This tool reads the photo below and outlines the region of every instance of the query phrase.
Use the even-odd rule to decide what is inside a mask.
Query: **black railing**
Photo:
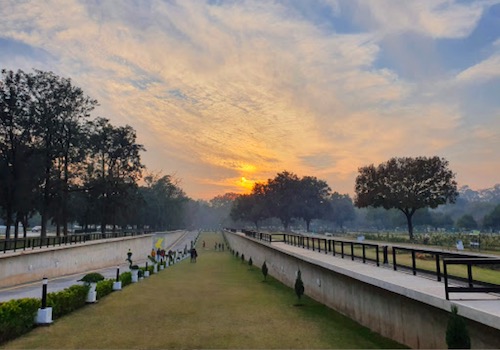
[[[103,239],[124,237],[140,235],[152,232],[151,231],[145,230],[137,231],[127,230],[125,231],[110,232],[100,233],[70,234],[66,236],[63,235],[59,236],[33,237],[27,237],[7,239],[0,240],[0,250],[4,253],[20,250],[23,250],[47,247],[51,247],[76,244]]]
[[[391,260],[393,270],[410,271],[414,276],[418,273],[428,276],[435,276],[436,280],[441,282],[443,276],[442,269],[444,259],[462,258],[477,259],[485,258],[485,255],[475,254],[466,254],[458,252],[446,252],[436,249],[430,249],[414,248],[406,246],[382,245],[351,240],[325,237],[325,238],[289,233],[272,234],[262,233],[256,231],[242,230],[247,236],[268,242],[281,242],[306,249],[310,249],[327,254],[338,255],[342,258],[349,257],[353,260],[362,260],[363,264],[368,261],[373,262],[378,266],[382,264],[386,266],[390,266],[389,260]],[[462,276],[448,274],[447,277],[457,281],[468,281],[464,273]],[[475,283],[487,286],[490,285],[487,281],[475,281]],[[392,260],[388,257],[392,254]]]
[[[494,284],[489,284],[485,286],[482,282],[479,286],[476,281],[474,281],[472,273],[472,267],[475,265],[500,265],[500,259],[490,258],[445,258],[443,261],[443,269],[446,299],[449,300],[449,293],[467,293],[484,292],[484,293],[495,292],[500,293],[500,285]],[[459,286],[449,286],[448,265],[467,265],[467,287]]]
[[[314,251],[323,252],[326,254],[331,254],[335,256],[338,254],[343,258],[347,256],[351,258],[351,260],[360,259],[364,263],[371,261],[375,262],[378,267],[380,264],[380,254],[379,245],[376,244],[360,242],[339,240],[330,238],[324,238],[286,233],[283,236],[283,241],[288,244],[301,247],[307,249],[311,249]],[[367,249],[374,249],[375,253],[375,258],[367,257]],[[346,247],[349,247],[349,252],[346,252]],[[359,250],[361,250],[360,254],[355,253]],[[340,248],[339,252],[337,250],[338,246]]]

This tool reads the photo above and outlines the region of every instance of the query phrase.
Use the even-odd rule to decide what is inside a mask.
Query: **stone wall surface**
[[[165,247],[170,246],[184,235],[186,231],[172,231],[174,232],[152,234],[90,241],[83,243],[61,246],[30,249],[22,251],[0,254],[0,287],[6,287],[40,280],[44,277],[51,278],[117,265],[124,264],[129,248],[133,253],[132,258],[135,264],[145,262],[158,238],[163,238]]]
[[[265,260],[270,275],[287,285],[293,288],[297,270],[300,269],[305,287],[305,294],[382,335],[413,348],[447,348],[445,336],[449,314],[447,310],[423,303],[386,289],[371,285],[350,276],[348,272],[344,274],[339,273],[276,248],[271,244],[249,238],[242,235],[228,232],[224,233],[231,249],[245,255],[246,259],[252,258],[254,265],[260,267]],[[466,318],[473,348],[500,348],[500,330]]]

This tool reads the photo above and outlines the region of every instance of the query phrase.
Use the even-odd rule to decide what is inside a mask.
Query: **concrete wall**
[[[297,269],[301,270],[306,294],[316,300],[334,309],[378,333],[413,348],[447,348],[445,336],[449,313],[445,310],[413,300],[404,296],[363,282],[346,275],[338,273],[274,248],[268,244],[250,239],[240,235],[231,233],[225,233],[228,242],[232,249],[244,254],[247,259],[251,257],[256,266],[261,266],[265,260],[270,275],[293,288]],[[473,348],[500,348],[500,330],[482,324],[471,320],[467,320]]]
[[[144,261],[152,248],[154,235],[144,235],[140,236],[127,237],[85,242],[87,243],[14,252],[0,255],[0,288],[34,281],[38,281],[44,277],[51,278],[125,263],[129,248],[133,253],[132,259],[136,262]]]

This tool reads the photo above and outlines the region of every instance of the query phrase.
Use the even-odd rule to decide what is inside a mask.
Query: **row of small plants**
[[[471,349],[471,342],[465,319],[458,314],[458,308],[453,304],[448,322],[445,336],[447,345],[449,349]],[[301,277],[301,272],[299,268],[295,282],[294,289],[300,303],[294,305],[296,306],[301,306],[300,300],[305,291],[305,287]],[[261,270],[264,277],[264,281],[266,281],[268,273],[268,269],[265,260],[261,268]],[[240,258],[240,253],[230,248],[230,252],[237,258]],[[248,264],[251,268],[253,264],[251,256],[248,260]],[[245,262],[245,256],[242,252],[240,261]]]
[[[35,319],[38,310],[41,306],[41,299],[35,298],[22,298],[0,303],[0,344],[13,339],[28,332],[36,326]],[[52,307],[52,316],[54,320],[72,312],[86,305],[87,294],[90,287],[88,283],[81,285],[73,285],[61,291],[53,292],[47,294],[47,307]],[[113,290],[113,279],[105,279],[99,274],[92,273],[85,276],[82,280],[95,280],[97,274],[102,277],[97,283],[96,288],[98,299],[110,294]],[[123,272],[119,277],[123,287],[131,283],[131,272]]]

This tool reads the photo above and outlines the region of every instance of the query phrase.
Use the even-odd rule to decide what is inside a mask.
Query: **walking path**
[[[48,293],[59,291],[81,282],[77,281],[90,272],[97,272],[102,274],[106,279],[115,278],[118,266],[114,265],[105,268],[83,272],[75,274],[49,279],[47,289]],[[42,281],[38,281],[4,288],[0,288],[0,302],[4,302],[12,299],[29,298],[41,298],[42,288]],[[168,242],[164,248],[166,250],[183,250],[185,246],[190,247],[190,242],[195,240],[198,233],[197,231],[187,231],[172,242]],[[124,258],[124,263],[119,266],[120,272],[128,271],[129,267]],[[137,263],[144,264],[147,260],[146,256],[144,259],[137,260]]]

